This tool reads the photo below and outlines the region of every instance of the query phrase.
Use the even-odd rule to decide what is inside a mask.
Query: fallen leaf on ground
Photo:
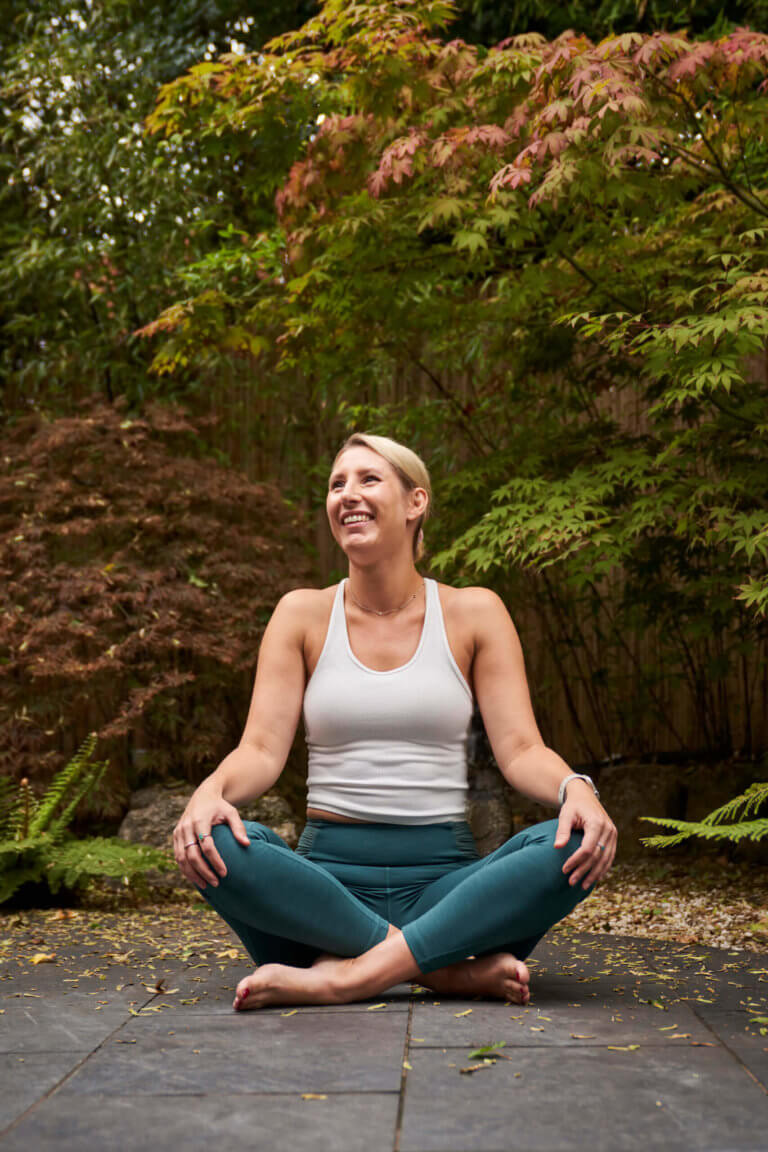
[[[506,1041],[499,1041],[475,1049],[469,1053],[469,1059],[475,1059],[488,1054],[506,1046]]]

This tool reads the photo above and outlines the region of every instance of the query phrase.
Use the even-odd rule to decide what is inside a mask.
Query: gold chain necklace
[[[382,616],[399,612],[413,600],[421,589],[421,587],[401,605],[392,609],[380,611],[364,605],[356,599],[350,585],[348,585],[349,594],[356,605],[367,612]],[[422,581],[422,587],[424,586]]]

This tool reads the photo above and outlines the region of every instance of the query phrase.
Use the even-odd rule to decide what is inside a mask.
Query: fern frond
[[[69,839],[57,847],[54,858],[45,866],[45,877],[51,891],[55,893],[62,885],[68,888],[76,888],[92,878],[138,876],[150,869],[157,869],[163,872],[175,871],[177,865],[166,851],[149,846],[137,844],[117,838],[92,837],[86,840]]]
[[[22,867],[18,867],[11,871],[0,873],[0,905],[10,898],[24,883],[34,883],[40,881],[44,874],[44,862],[41,858]]]
[[[707,815],[699,822],[675,820],[670,818],[639,817],[644,821],[675,829],[675,835],[640,838],[641,843],[649,847],[661,848],[674,846],[695,835],[704,839],[737,842],[744,839],[758,840],[768,836],[768,817],[749,820],[743,819],[735,823],[725,824],[721,821],[742,809],[742,816],[746,816],[768,798],[768,782],[754,782],[743,793]]]
[[[640,838],[640,843],[650,848],[662,848],[673,847],[681,843],[687,839],[689,835],[688,833],[681,833],[676,836],[664,836],[660,835],[652,837]]]
[[[51,835],[58,840],[66,828],[75,809],[84,797],[94,791],[109,765],[108,762],[97,762],[87,766],[89,771],[88,776],[81,782],[64,810],[55,820],[50,829]]]
[[[12,823],[18,788],[16,783],[12,778],[2,775],[0,779],[0,838],[7,836],[11,832]]]
[[[59,803],[63,801],[70,789],[75,788],[81,777],[85,776],[85,781],[76,793],[78,802],[92,785],[93,777],[96,773],[101,773],[102,765],[89,763],[96,744],[96,733],[92,732],[88,735],[70,761],[57,775],[51,783],[35,814],[29,828],[30,834],[42,832],[54,821],[54,814]],[[70,802],[65,811],[56,818],[55,823],[59,829],[65,826],[75,806]]]
[[[716,824],[735,816],[739,808],[743,807],[742,817],[748,816],[751,810],[756,810],[764,800],[768,799],[768,782],[755,782],[748,787],[746,791],[704,817],[703,822],[709,824]]]
[[[11,789],[16,790],[6,814],[4,834],[13,839],[23,839],[28,835],[30,826],[39,809],[40,803],[33,791],[27,778],[23,778],[17,785],[10,781]]]

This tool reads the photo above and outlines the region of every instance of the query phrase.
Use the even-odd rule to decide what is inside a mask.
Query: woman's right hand
[[[174,855],[181,872],[193,883],[203,889],[208,882],[218,887],[219,877],[226,876],[226,866],[215,846],[213,837],[208,835],[214,825],[227,823],[237,841],[245,846],[249,845],[250,841],[241,818],[237,809],[224,799],[220,791],[207,788],[204,782],[194,793],[173,832]],[[202,845],[198,837],[203,837]]]

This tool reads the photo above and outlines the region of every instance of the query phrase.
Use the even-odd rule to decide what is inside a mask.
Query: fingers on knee
[[[230,827],[226,824],[219,824],[213,826],[211,830],[211,834],[214,846],[219,854],[226,862],[228,858],[234,855],[237,849],[244,850],[245,846],[240,844],[235,838]]]
[[[558,845],[556,851],[562,854],[566,857],[570,856],[582,846],[584,834],[584,829],[573,829],[568,840],[564,844]],[[554,841],[554,837],[551,839]]]

